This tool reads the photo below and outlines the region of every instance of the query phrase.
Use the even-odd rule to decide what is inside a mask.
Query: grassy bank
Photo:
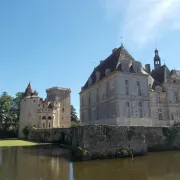
[[[22,140],[0,140],[0,147],[8,147],[23,146],[34,146],[43,144],[44,143],[39,143],[33,142]]]

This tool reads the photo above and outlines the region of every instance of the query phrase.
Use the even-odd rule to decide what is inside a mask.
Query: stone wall
[[[180,128],[178,127],[147,127],[145,128],[146,132],[145,134],[146,138],[146,142],[147,146],[149,152],[156,151],[156,152],[160,151],[173,150],[180,150]]]
[[[73,128],[62,129],[38,130],[32,130],[29,135],[29,140],[32,140],[44,142],[54,142],[69,146],[70,146],[72,150],[72,154],[75,160],[86,160],[97,159],[114,158],[125,157],[129,156],[132,157],[138,155],[144,155],[148,153],[148,151],[155,151],[176,150],[180,150],[180,127],[152,127],[130,126],[131,127],[124,126],[120,126],[98,125],[88,125],[86,126],[81,126]]]
[[[28,139],[32,141],[44,142],[49,143],[58,143],[71,146],[72,144],[72,129],[70,128],[56,128],[52,129],[34,129],[30,131]]]
[[[72,136],[74,137],[72,147],[77,148],[73,150],[73,155],[77,160],[99,159],[121,157],[137,155],[143,155],[147,153],[147,145],[145,139],[145,129],[142,127],[131,127],[111,126],[107,126],[103,125],[103,126],[99,125],[101,126],[81,126],[74,130],[76,134],[76,137]]]

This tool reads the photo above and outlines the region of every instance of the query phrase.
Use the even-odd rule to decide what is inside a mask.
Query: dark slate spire
[[[24,96],[24,97],[29,96],[31,96],[33,92],[32,87],[30,81],[25,91]]]
[[[161,67],[161,60],[159,56],[158,51],[159,50],[155,49],[155,53],[154,62],[154,69],[156,69],[160,67]]]

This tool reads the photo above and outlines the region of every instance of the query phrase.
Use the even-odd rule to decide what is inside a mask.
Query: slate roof
[[[161,66],[160,67],[156,69],[151,72],[151,75],[155,81],[158,81],[156,82],[161,84],[165,82],[166,80],[166,76],[169,76],[170,74],[170,72],[167,66],[165,65]]]
[[[33,92],[33,91],[30,81],[25,91],[25,93],[23,93],[23,98],[29,96],[34,96],[32,95],[37,96],[38,96],[38,94],[36,90]]]
[[[94,69],[89,78],[90,78],[92,79],[92,83],[93,85],[96,81],[96,72],[100,72],[100,79],[103,79],[106,75],[105,73],[107,68],[110,72],[117,71],[121,71],[121,63],[120,65],[119,60],[121,57],[122,54],[124,57],[123,61],[125,59],[135,61],[135,60],[128,52],[124,47],[122,44],[121,46],[114,51],[111,55],[104,60]],[[88,86],[88,79],[87,81],[83,87],[82,87],[84,91]],[[132,65],[129,69],[130,72],[134,72]]]

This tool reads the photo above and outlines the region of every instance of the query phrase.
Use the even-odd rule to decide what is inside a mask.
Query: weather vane
[[[120,40],[121,38],[121,45],[123,45],[123,37],[121,35]]]

